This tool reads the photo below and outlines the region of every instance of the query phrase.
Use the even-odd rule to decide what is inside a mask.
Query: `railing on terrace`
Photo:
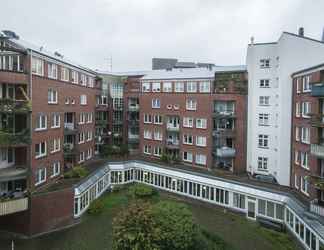
[[[216,148],[216,156],[221,157],[235,157],[236,152],[235,148],[226,147],[222,147],[220,148]]]
[[[180,127],[178,123],[175,127],[173,124],[169,124],[168,122],[167,126],[167,130],[172,131],[179,131]]]
[[[29,101],[21,100],[16,100],[5,98],[6,99],[0,98],[0,112],[11,113],[11,112],[18,113],[26,113],[31,111],[31,105]]]
[[[315,199],[311,201],[310,204],[310,211],[318,215],[323,216],[324,216],[324,208],[323,206],[324,204],[322,205],[319,204],[318,199]]]
[[[5,200],[7,199],[0,200],[0,216],[6,215],[18,212],[24,211],[28,209],[28,198],[26,197],[22,198],[18,198],[12,199]]]
[[[6,146],[12,145],[12,146],[29,144],[31,140],[30,135],[30,130],[28,129],[26,129],[21,132],[15,133],[10,133],[5,131],[1,131],[0,129],[0,145],[2,146]]]

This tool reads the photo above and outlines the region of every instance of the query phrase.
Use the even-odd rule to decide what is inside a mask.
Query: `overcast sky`
[[[7,29],[15,31],[21,38],[38,45],[43,46],[48,50],[58,51],[69,58],[93,69],[109,70],[109,57],[113,58],[113,71],[137,70],[150,69],[152,57],[168,57],[197,62],[210,62],[220,65],[245,64],[246,48],[251,36],[255,36],[255,42],[268,42],[277,40],[283,30],[296,33],[299,26],[303,26],[305,30],[305,35],[320,39],[324,25],[324,0],[318,0],[147,0],[1,0],[0,9],[0,29]]]

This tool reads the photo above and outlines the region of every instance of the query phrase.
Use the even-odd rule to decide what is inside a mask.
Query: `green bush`
[[[164,163],[169,163],[170,162],[170,158],[168,154],[164,153],[163,153],[161,157],[161,161],[166,162]]]
[[[138,198],[143,199],[150,198],[153,196],[157,195],[158,193],[156,190],[149,186],[144,184],[136,184],[129,187],[128,194],[133,198]]]
[[[64,178],[82,178],[88,175],[89,173],[89,171],[83,167],[78,165],[79,166],[74,166],[72,169],[65,173],[64,174]]]
[[[129,149],[128,144],[124,144],[120,146],[120,154],[124,156],[127,156],[129,153]]]
[[[88,213],[93,215],[102,213],[104,209],[104,204],[102,200],[100,199],[96,199],[98,200],[94,200],[90,205],[88,211]]]

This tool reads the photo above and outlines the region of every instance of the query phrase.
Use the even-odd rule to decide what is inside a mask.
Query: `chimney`
[[[304,36],[304,28],[302,27],[300,27],[298,31],[298,35],[302,37]]]
[[[253,45],[254,45],[254,39],[253,35],[250,39],[250,44]]]
[[[321,41],[324,42],[324,27],[322,33],[322,37]]]

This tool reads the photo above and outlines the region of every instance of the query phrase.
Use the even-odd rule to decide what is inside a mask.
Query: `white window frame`
[[[195,157],[195,163],[201,165],[206,165],[207,161],[207,156],[203,154],[196,154]]]
[[[257,167],[258,165],[257,169],[260,171],[268,171],[268,157],[263,157],[259,156],[257,160],[258,162]]]
[[[60,161],[55,161],[52,166],[52,174],[51,176],[52,178],[60,175],[61,170],[60,167],[61,167],[60,165]]]
[[[85,94],[81,95],[80,96],[80,105],[87,105],[87,95],[83,95]]]
[[[150,130],[146,129],[144,129],[143,132],[143,138],[146,139],[152,139],[152,132]]]
[[[42,131],[47,130],[47,115],[41,114],[39,114],[36,119],[37,119],[36,122],[36,126],[35,131]],[[39,122],[40,127],[37,127],[38,124],[37,123]],[[44,122],[43,119],[43,118],[45,118]]]
[[[163,92],[172,92],[172,82],[163,82]]]
[[[45,140],[44,142],[36,143],[35,146],[35,159],[38,159],[46,156],[47,154],[47,144]],[[37,154],[36,149],[36,145],[39,145],[39,154]],[[44,144],[44,152],[42,152],[43,146]]]
[[[301,113],[301,103],[300,102],[296,102],[295,109],[295,115],[296,117],[300,117]]]
[[[183,154],[183,160],[184,162],[188,162],[192,163],[193,159],[193,154],[190,152],[184,151]]]
[[[202,147],[206,147],[207,145],[207,138],[204,136],[196,136],[196,146]]]
[[[269,135],[261,134],[259,134],[258,137],[258,147],[261,148],[269,148]],[[261,141],[261,145],[260,143]]]
[[[148,82],[142,82],[142,92],[150,92],[151,90],[151,84]]]
[[[193,128],[194,126],[194,118],[192,117],[184,117],[183,120],[183,127],[188,128]]]
[[[47,173],[46,169],[47,171],[46,167],[42,167],[44,168],[38,168],[36,171],[36,179],[35,186],[37,186],[45,182],[46,182],[47,176],[46,171]],[[40,177],[42,178],[39,178]]]
[[[146,114],[142,115],[144,116],[144,123],[147,124],[151,124],[152,122],[152,115],[150,114]]]
[[[310,128],[306,127],[301,127],[301,142],[306,144],[310,144]]]
[[[69,80],[69,69],[67,67],[61,66],[61,80],[64,81],[68,82]]]
[[[302,117],[305,118],[310,118],[311,107],[311,103],[309,102],[302,102]]]
[[[190,134],[183,134],[183,144],[188,145],[193,145],[193,140],[194,140],[192,135]]]
[[[60,114],[55,113],[53,114],[52,115],[52,119],[51,128],[60,128],[61,124],[61,119],[59,118],[61,118]]]
[[[259,96],[259,106],[269,106],[270,104],[270,96]]]
[[[54,88],[49,88],[48,91],[48,104],[58,104],[58,91],[53,89]]]
[[[196,128],[201,129],[207,129],[207,119],[205,118],[196,118]]]
[[[78,79],[79,81],[78,77],[79,79],[78,74],[78,72],[74,70],[72,70],[71,73],[71,79],[72,83],[77,84],[78,84]]]
[[[41,59],[36,57],[32,57],[32,73],[35,75],[44,76],[44,60]]]
[[[152,101],[152,108],[155,109],[159,109],[161,105],[160,99],[157,98],[153,98]]]
[[[184,82],[182,82],[178,81],[180,82],[175,82],[174,87],[174,89],[176,93],[180,93],[184,92],[184,84],[185,86]]]
[[[57,79],[57,75],[58,69],[57,65],[53,63],[48,63],[48,78],[53,79]]]
[[[51,153],[55,153],[60,151],[61,147],[61,142],[60,138],[54,138],[52,141],[52,148]]]
[[[263,126],[269,126],[269,118],[270,114],[266,113],[260,113],[259,116],[259,120],[258,125]]]
[[[259,87],[262,88],[270,88],[270,79],[260,79]]]
[[[143,153],[149,155],[151,155],[151,146],[149,145],[144,145],[143,148]]]
[[[199,82],[199,92],[202,93],[210,93],[211,86],[210,81],[201,81],[203,82]]]
[[[186,102],[186,110],[194,111],[197,110],[197,101],[194,99],[187,99]]]
[[[187,81],[186,85],[187,87],[187,92],[190,93],[196,93],[197,91],[197,82],[193,81]]]

